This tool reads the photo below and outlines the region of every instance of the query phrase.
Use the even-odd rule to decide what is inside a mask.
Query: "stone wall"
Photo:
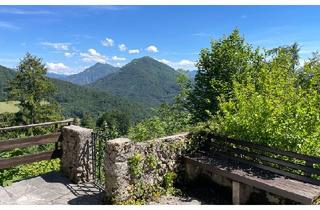
[[[72,126],[67,126],[62,129],[62,148],[63,152],[61,160],[61,169],[62,173],[68,177],[71,181],[75,183],[86,182],[90,181],[92,178],[92,166],[91,155],[92,151],[91,146],[91,141],[92,129],[83,128],[78,126],[70,125]]]
[[[145,184],[154,185],[161,185],[164,176],[169,172],[173,172],[177,174],[184,173],[184,165],[181,159],[181,154],[185,152],[190,141],[188,138],[188,133],[181,134],[143,142],[135,142],[125,138],[120,138],[108,141],[106,146],[105,165],[106,185],[105,183],[106,191],[106,196],[108,200],[114,203],[120,202],[128,199],[133,189],[137,176],[139,176],[139,180]],[[135,164],[135,171],[132,171],[132,164]],[[134,162],[134,158],[139,161]]]

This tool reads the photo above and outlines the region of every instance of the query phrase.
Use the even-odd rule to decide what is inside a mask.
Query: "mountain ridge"
[[[172,102],[174,97],[178,93],[179,89],[176,80],[178,73],[175,69],[148,56],[145,56],[141,58],[134,59],[130,62],[115,72],[97,80],[97,81],[87,85],[99,90],[110,92],[115,95],[124,97],[137,102],[147,104],[151,106],[156,106],[166,102]]]
[[[57,90],[57,91],[54,97],[60,104],[66,117],[81,117],[86,111],[97,117],[98,116],[105,112],[114,110],[118,110],[129,114],[131,119],[135,121],[142,119],[148,116],[152,112],[148,108],[141,104],[130,101],[118,96],[115,96],[107,92],[99,91],[95,89],[89,87],[76,85],[67,81],[59,80],[60,79],[48,78],[53,83]],[[15,71],[2,66],[0,66],[0,101],[4,101],[7,97],[7,93],[6,89],[8,85],[8,81],[15,77]]]
[[[64,78],[60,78],[63,80],[76,84],[80,85],[84,85],[89,84],[118,70],[120,69],[117,67],[115,67],[109,64],[103,64],[98,62],[92,66],[77,74],[70,75]]]

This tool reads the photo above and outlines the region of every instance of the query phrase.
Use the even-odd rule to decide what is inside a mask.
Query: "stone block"
[[[67,126],[62,129],[62,148],[63,152],[61,162],[61,171],[72,181],[76,183],[85,182],[92,180],[92,165],[91,161],[92,145],[92,140],[91,142],[92,134],[92,129],[83,128],[78,126],[70,125],[72,126]]]
[[[129,160],[136,153],[140,153],[143,159],[141,163],[143,172],[142,177],[138,180],[141,182],[151,184],[158,184],[163,181],[163,175],[168,172],[177,172],[184,169],[184,163],[179,160],[180,156],[179,155],[183,153],[186,148],[188,133],[182,133],[184,134],[175,135],[143,142],[134,142],[126,138],[122,138],[106,141],[105,158],[104,162],[105,164],[105,172],[106,180],[105,184],[106,200],[116,203],[128,199],[130,195],[130,190],[132,190],[132,185],[135,181],[130,173]],[[157,170],[150,170],[146,158],[151,155],[158,160]]]

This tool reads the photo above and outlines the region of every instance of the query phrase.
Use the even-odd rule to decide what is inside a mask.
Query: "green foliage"
[[[86,112],[83,117],[81,121],[81,126],[84,127],[92,129],[95,129],[96,125],[96,123],[94,119],[90,113]]]
[[[56,101],[54,101],[52,97],[55,89],[52,83],[47,79],[46,74],[47,70],[41,59],[31,55],[32,54],[27,54],[21,61],[18,67],[17,72],[14,79],[10,81],[9,86],[10,94],[10,98],[20,102],[19,105],[20,111],[16,114],[17,120],[16,118],[17,123],[30,124],[38,123],[42,122],[58,120],[62,118],[60,113],[60,109]]]
[[[26,178],[29,177],[37,176],[52,171],[56,171],[60,170],[60,160],[58,159],[53,159],[55,160],[43,161],[37,162],[25,165],[18,166],[10,169],[1,169],[0,172],[0,186],[8,186],[12,184],[13,182],[21,180]]]
[[[150,139],[152,139],[163,136],[166,134],[165,131],[165,126],[163,121],[158,117],[153,117],[153,118],[142,121],[144,122],[139,123],[134,127],[130,128],[129,133],[129,138],[136,141],[144,141]]]
[[[12,79],[15,75],[15,72],[12,70],[0,65],[0,101],[7,99],[8,95],[8,81]]]
[[[140,181],[131,186],[131,190],[129,190],[130,196],[131,197],[127,200],[116,204],[125,205],[141,205],[148,204],[148,202],[156,200],[162,195],[165,193],[163,188],[162,187],[158,185],[154,185],[142,182],[143,181]]]
[[[256,142],[277,148],[313,155],[320,155],[319,145],[320,135],[320,116],[319,71],[320,63],[318,58],[314,57],[305,63],[304,67],[297,74],[297,70],[292,68],[297,64],[294,54],[295,50],[290,50],[290,47],[281,47],[271,51],[268,51],[263,62],[259,68],[249,68],[241,74],[245,75],[241,81],[233,80],[232,98],[228,95],[224,94],[217,98],[219,102],[219,111],[210,123],[210,128],[216,133],[227,136]],[[302,80],[301,75],[309,75]],[[291,49],[295,49],[297,47],[292,45]]]
[[[223,94],[227,100],[232,94],[232,85],[234,80],[237,81],[243,79],[238,75],[250,68],[257,68],[261,61],[260,55],[258,50],[254,51],[251,46],[244,42],[244,38],[240,36],[239,30],[235,30],[228,36],[226,36],[221,39],[212,41],[211,45],[211,49],[202,49],[200,53],[200,57],[197,64],[198,70],[195,79],[195,83],[194,87],[190,93],[188,98],[189,102],[187,107],[193,115],[194,122],[205,121],[215,114],[218,109],[218,98]]]
[[[0,126],[1,128],[5,127],[9,127],[12,126],[13,122],[14,124],[14,114],[8,113],[3,113],[5,114],[0,114]],[[1,136],[0,139],[1,141]]]
[[[179,85],[181,90],[179,94],[175,98],[175,102],[171,104],[163,104],[157,109],[154,117],[145,120],[138,124],[134,127],[130,128],[128,137],[136,141],[143,141],[156,138],[174,134],[180,132],[188,130],[190,126],[191,118],[191,114],[185,108],[187,101],[187,97],[191,86],[190,82],[184,74],[180,74],[177,78],[177,82]]]
[[[162,176],[159,175],[159,171],[157,168],[160,162],[157,156],[153,154],[148,154],[144,157],[141,153],[136,153],[128,160],[129,170],[132,181],[128,191],[129,193],[129,199],[124,201],[117,204],[132,205],[137,205],[146,204],[151,201],[157,200],[161,195],[174,195],[180,192],[174,187],[175,180],[176,182],[177,174],[173,172],[167,172]],[[156,180],[161,180],[157,183],[151,184],[144,182],[144,173],[150,174]]]
[[[127,113],[126,113],[119,111],[111,111],[109,112],[105,112],[102,116],[98,118],[97,122],[97,126],[101,128],[101,127],[105,127],[115,131],[121,136],[125,135],[129,132],[128,131],[130,124],[130,120]]]
[[[164,175],[163,180],[163,185],[166,190],[174,188],[173,187],[174,181],[177,177],[177,174],[173,172],[168,172]]]
[[[149,154],[146,158],[146,162],[148,169],[153,170],[155,170],[159,164],[159,160],[155,155],[151,154]]]
[[[143,141],[156,138],[174,134],[180,132],[185,131],[189,128],[190,124],[191,115],[187,112],[181,111],[174,105],[162,104],[156,112],[156,116],[145,120],[133,127],[129,129],[129,138],[136,141]]]
[[[130,173],[133,179],[137,179],[140,178],[143,172],[143,164],[142,159],[143,161],[142,155],[139,153],[135,153],[134,156],[133,156],[128,160],[129,168]]]

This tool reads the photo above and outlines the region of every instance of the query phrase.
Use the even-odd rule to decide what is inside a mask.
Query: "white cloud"
[[[66,72],[66,71],[70,70],[70,68],[64,64],[62,63],[52,63],[48,62],[47,65],[48,71],[51,72],[61,74],[65,74]]]
[[[0,21],[0,30],[2,28],[3,29],[7,29],[16,30],[20,29],[20,28],[11,23],[3,21]]]
[[[94,49],[90,49],[89,48],[88,53],[80,53],[80,57],[81,56],[83,61],[88,62],[94,62],[107,63],[105,62],[109,59],[107,57],[99,53]]]
[[[124,61],[127,59],[123,57],[113,56],[112,59],[114,61]]]
[[[153,45],[148,46],[145,50],[146,50],[146,51],[154,53],[159,52],[157,47]]]
[[[38,10],[40,9],[32,10],[20,9],[9,7],[2,7],[4,8],[0,8],[0,13],[5,14],[23,15],[39,15],[54,14],[53,12],[45,10]]]
[[[129,50],[128,53],[131,54],[136,54],[140,53],[140,50],[138,49],[132,49],[134,50]]]
[[[194,62],[189,60],[184,59],[182,60],[178,63],[178,64],[182,66],[188,66],[196,64]]]
[[[75,54],[75,52],[65,52],[64,55],[66,57],[73,57]]]
[[[183,59],[177,62],[170,61],[165,59],[157,59],[158,61],[168,65],[171,66],[171,67],[176,69],[181,68],[187,70],[193,70],[197,67],[195,67],[195,62],[191,61],[192,60]]]
[[[118,45],[119,50],[123,52],[128,50],[127,49],[127,48],[125,44],[122,44]]]
[[[71,43],[59,43],[45,42],[40,43],[44,46],[45,46],[51,47],[57,50],[61,50],[65,51],[69,50],[69,45],[70,47]]]
[[[119,63],[114,64],[118,67],[122,67],[123,65],[123,64],[118,62]]]
[[[158,61],[168,65],[170,65],[172,63],[168,60],[164,59],[159,59]]]
[[[75,74],[81,72],[85,69],[88,67],[73,68],[69,68],[71,67],[67,66],[63,63],[55,63],[47,62],[46,65],[48,72],[52,73],[68,75]]]
[[[106,47],[112,47],[114,44],[114,40],[113,40],[110,38],[106,38],[106,39],[101,41],[102,45]]]

